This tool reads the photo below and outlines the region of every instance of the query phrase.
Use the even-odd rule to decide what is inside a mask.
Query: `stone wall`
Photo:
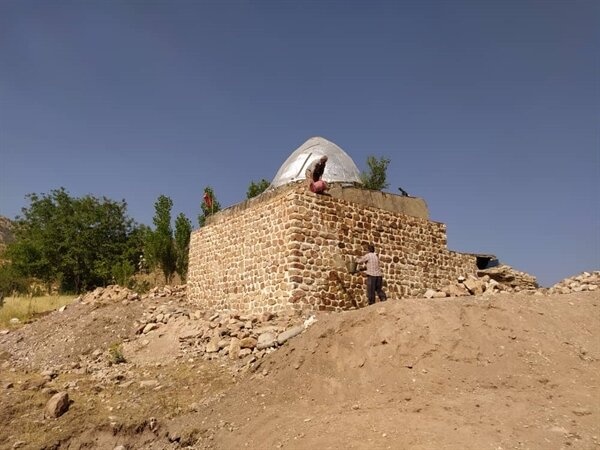
[[[207,309],[248,311],[260,312],[281,310],[289,298],[290,288],[289,277],[287,273],[288,261],[288,252],[284,249],[289,239],[288,204],[291,200],[292,192],[279,191],[278,195],[271,195],[266,198],[245,202],[245,207],[236,206],[233,211],[228,210],[218,213],[203,227],[193,232],[191,236],[187,285],[188,289],[188,298]]]
[[[339,184],[332,184],[328,193],[334,197],[365,206],[371,206],[400,214],[408,215],[425,219],[429,219],[428,207],[426,203],[422,198],[403,196],[373,190],[369,190],[352,186],[346,186]]]
[[[363,272],[350,274],[346,265],[355,258],[364,254],[368,243],[372,242],[377,248],[384,274],[384,287],[390,299],[420,295],[428,288],[438,288],[462,275],[476,272],[475,256],[447,251],[445,225],[417,217],[408,216],[330,196],[319,196],[306,191],[305,186],[291,185],[216,214],[206,226],[192,233],[188,282],[188,297],[202,307],[219,310],[236,310],[256,313],[289,309],[339,310],[364,305],[366,301],[364,291],[365,277]]]

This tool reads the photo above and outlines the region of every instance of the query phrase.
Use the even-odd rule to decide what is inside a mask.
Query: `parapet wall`
[[[377,248],[384,275],[384,288],[390,299],[420,295],[428,288],[440,288],[458,277],[476,272],[476,257],[447,250],[445,225],[427,220],[353,202],[332,196],[316,195],[306,191],[304,186],[292,185],[215,215],[207,225],[193,232],[190,245],[190,258],[188,278],[188,298],[203,308],[249,312],[279,311],[289,309],[340,310],[362,305],[366,302],[364,273],[349,274],[346,263],[365,253],[366,245],[372,242]]]

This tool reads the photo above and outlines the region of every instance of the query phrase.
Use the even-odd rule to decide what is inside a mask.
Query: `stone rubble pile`
[[[499,266],[477,271],[478,277],[484,277],[486,276],[502,285],[504,289],[510,292],[519,292],[525,290],[536,290],[539,286],[536,277],[533,276],[524,272],[519,271],[507,265],[499,265]]]
[[[175,297],[170,297],[163,302],[162,298],[146,301],[141,319],[134,322],[136,338],[127,339],[123,342],[136,342],[143,347],[163,334],[175,332],[180,345],[175,359],[191,361],[202,360],[216,360],[226,364],[232,372],[256,371],[261,364],[263,357],[277,349],[290,339],[298,335],[315,321],[313,315],[306,320],[295,312],[274,314],[242,315],[235,313],[215,313],[189,309],[189,304],[180,301]],[[127,354],[124,355],[124,363],[115,363],[111,348],[98,348],[93,351],[79,356],[79,360],[68,365],[53,367],[52,371],[80,374],[89,374],[101,385],[116,385],[126,387],[133,383],[135,379],[132,362],[127,361]],[[95,301],[108,297],[110,292],[113,297],[116,290],[111,287],[108,294],[100,290],[92,297]],[[141,387],[150,388],[158,388],[162,382],[155,380],[139,382]],[[153,293],[160,295],[163,291]]]
[[[548,293],[553,294],[567,294],[575,292],[592,291],[600,289],[600,271],[594,271],[592,272],[584,272],[576,276],[567,278],[557,283],[548,289]]]
[[[175,298],[180,300],[184,300],[187,298],[186,289],[186,285],[185,284],[181,285],[177,285],[171,286],[167,285],[162,287],[156,287],[150,290],[148,294],[143,297],[145,298],[161,298],[166,297]]]
[[[473,275],[459,277],[456,283],[451,283],[437,290],[433,289],[428,289],[423,296],[426,298],[437,298],[454,297],[485,294],[489,295],[502,292],[506,293],[519,292],[535,293],[538,287],[537,281],[535,277],[523,272],[518,271],[507,265],[502,265],[491,268],[477,271],[477,276]]]
[[[142,339],[150,333],[159,332],[161,328],[170,322],[179,319],[189,319],[188,327],[179,337],[181,358],[201,358],[205,360],[220,359],[228,359],[235,362],[239,362],[238,367],[248,366],[257,361],[303,331],[314,321],[314,317],[304,320],[294,312],[287,314],[264,313],[255,315],[244,315],[236,313],[207,313],[197,310],[192,313],[179,306],[171,304],[149,306],[142,319],[136,326],[136,332]]]
[[[99,287],[92,291],[77,299],[84,304],[105,303],[110,302],[125,301],[123,300],[132,301],[141,300],[141,296],[136,292],[124,287],[117,285],[110,285],[104,288]]]
[[[179,318],[190,319],[193,315],[184,305],[180,305],[172,300],[170,300],[166,303],[154,303],[146,305],[146,310],[143,312],[141,320],[134,323],[136,330],[136,334],[145,334],[156,329],[160,328],[161,325],[169,323],[172,320]]]
[[[117,285],[110,285],[106,287],[99,287],[79,298],[80,301],[85,304],[96,303],[102,303],[124,301],[133,301],[168,297],[178,300],[186,300],[186,285],[155,287],[146,294],[141,295],[134,291],[125,287]]]

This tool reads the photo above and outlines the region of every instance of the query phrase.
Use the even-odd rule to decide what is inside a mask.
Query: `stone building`
[[[363,189],[359,187],[359,172],[351,158],[338,146],[322,138],[311,138],[294,152],[281,167],[268,190],[259,196],[228,208],[209,217],[205,226],[192,233],[189,257],[188,298],[203,308],[247,312],[279,311],[289,309],[342,310],[366,305],[365,276],[361,271],[352,273],[351,261],[365,253],[367,244],[372,243],[376,246],[384,275],[384,289],[390,299],[421,295],[427,288],[439,288],[477,270],[477,256],[448,251],[445,224],[430,221],[426,204],[422,199]],[[330,195],[317,195],[309,192],[304,181],[304,171],[311,162],[323,155],[329,156],[323,179],[331,184]]]

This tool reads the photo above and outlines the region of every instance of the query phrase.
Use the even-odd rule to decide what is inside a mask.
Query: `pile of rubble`
[[[478,277],[488,277],[501,285],[503,289],[509,292],[519,292],[525,290],[536,290],[539,286],[536,277],[533,276],[524,272],[519,271],[507,265],[501,265],[483,270],[479,270],[477,273]]]
[[[173,299],[182,300],[186,300],[186,285],[156,287],[152,289],[146,294],[142,295],[126,287],[115,285],[110,285],[106,287],[99,287],[92,291],[77,299],[84,304],[103,303],[141,300],[168,297]]]
[[[547,290],[549,294],[567,294],[575,292],[592,291],[600,289],[600,271],[594,271],[592,272],[584,272],[579,275],[567,278],[557,283]]]
[[[167,285],[162,287],[156,287],[150,290],[148,294],[143,297],[145,298],[159,298],[166,297],[175,298],[179,300],[186,300],[186,285],[184,284],[180,285],[171,286]]]
[[[424,293],[425,298],[437,298],[454,297],[474,295],[517,292],[523,291],[530,293],[536,292],[538,285],[535,277],[523,272],[518,271],[507,265],[502,265],[491,268],[477,271],[477,276],[471,275],[464,277],[459,277],[456,283],[452,283],[437,290],[429,289]]]
[[[110,285],[106,287],[99,287],[79,298],[75,301],[81,301],[81,303],[86,304],[105,303],[123,301],[132,301],[141,300],[142,297],[136,292],[122,286],[116,285]]]
[[[117,303],[124,305],[131,302],[140,302],[143,310],[141,317],[133,323],[136,338],[123,342],[137,342],[141,347],[166,334],[174,336],[179,343],[176,358],[209,360],[218,359],[230,362],[235,370],[242,370],[260,365],[259,360],[282,345],[288,340],[299,334],[315,321],[314,317],[302,317],[298,312],[251,314],[245,315],[233,312],[213,312],[194,309],[187,301],[185,285],[154,288],[147,294],[141,295],[125,287],[113,285],[102,288],[98,288],[80,297],[75,304],[102,306]],[[103,374],[108,358],[108,350],[99,348],[82,356],[78,362],[69,366],[70,370],[98,373],[101,378],[105,378]]]
[[[257,315],[244,315],[236,313],[208,313],[198,310],[192,313],[179,306],[171,304],[150,305],[140,322],[135,324],[139,339],[148,339],[152,333],[160,333],[170,322],[178,320],[186,325],[185,329],[178,337],[180,344],[180,357],[209,360],[216,359],[228,359],[236,362],[239,368],[250,366],[257,361],[303,331],[316,320],[312,316],[305,320],[296,313],[287,313],[283,314],[265,313]]]
[[[217,360],[224,369],[236,373],[255,372],[262,366],[263,358],[308,328],[315,320],[314,316],[307,317],[295,312],[243,315],[231,312],[208,312],[194,309],[191,305],[173,298],[157,298],[135,303],[142,308],[141,314],[130,323],[134,326],[129,335],[119,334],[111,345],[98,344],[96,348],[84,351],[68,362],[45,363],[43,375],[50,380],[60,373],[88,374],[101,385],[117,385],[125,387],[139,381],[141,387],[156,388],[165,381],[160,379],[142,380],[135,374],[135,367],[159,368],[172,359],[194,364],[198,361]],[[118,292],[121,303],[128,302],[126,289],[112,286],[103,290],[88,293],[81,302],[86,301],[95,306],[109,298],[114,302]],[[108,322],[102,312],[111,306],[104,303],[102,308],[92,311],[91,316],[96,315],[96,322],[103,324]],[[67,341],[60,337],[58,346]],[[143,350],[149,348],[152,355]],[[167,357],[165,352],[171,352]]]

